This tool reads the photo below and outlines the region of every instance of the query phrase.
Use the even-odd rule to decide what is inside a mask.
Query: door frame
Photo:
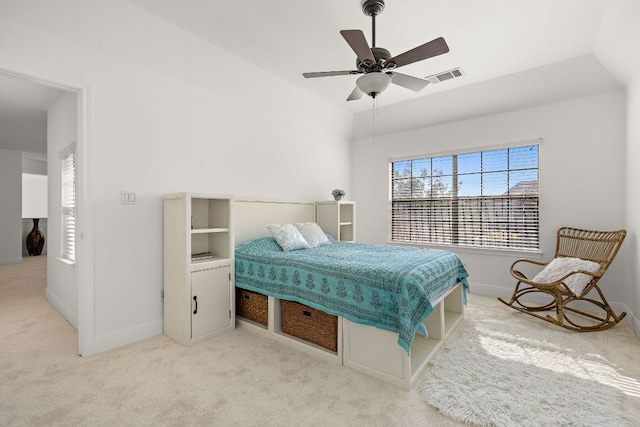
[[[77,353],[81,356],[86,356],[95,353],[94,314],[94,283],[93,279],[94,265],[94,240],[93,231],[94,227],[93,196],[93,138],[92,97],[93,88],[91,83],[38,68],[30,68],[23,65],[0,63],[0,72],[11,76],[30,80],[36,83],[75,93],[77,98],[77,130],[76,153],[77,164],[76,177],[76,228],[76,247],[75,278],[78,291],[78,338]]]

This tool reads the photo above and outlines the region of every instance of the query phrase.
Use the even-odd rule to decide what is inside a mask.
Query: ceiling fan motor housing
[[[382,12],[385,6],[384,0],[362,0],[361,3],[362,9],[364,14],[368,16],[378,15]]]
[[[379,71],[383,70],[386,66],[392,64],[387,64],[387,61],[392,58],[391,53],[386,49],[379,47],[372,47],[371,50],[374,56],[376,63],[372,65],[368,66],[358,59],[356,59],[356,66],[359,72],[365,73]]]

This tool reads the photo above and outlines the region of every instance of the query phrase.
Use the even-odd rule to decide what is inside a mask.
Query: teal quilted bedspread
[[[237,287],[287,300],[296,301],[330,314],[344,317],[354,322],[373,326],[399,334],[398,343],[408,354],[417,328],[433,309],[431,300],[460,281],[463,285],[466,304],[467,280],[468,274],[458,256],[450,251],[411,248],[394,246],[335,242],[318,248],[284,252],[272,237],[265,237],[243,243],[235,249],[235,283]]]

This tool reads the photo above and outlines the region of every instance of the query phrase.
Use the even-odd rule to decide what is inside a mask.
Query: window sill
[[[543,252],[539,250],[509,249],[485,247],[477,247],[457,245],[432,244],[388,241],[387,244],[399,246],[416,247],[421,248],[447,250],[453,252],[457,252],[475,254],[497,256],[504,256],[520,258],[537,259],[543,258]]]
[[[67,259],[61,258],[57,258],[58,261],[66,267],[71,269],[75,269],[75,261],[71,261]]]

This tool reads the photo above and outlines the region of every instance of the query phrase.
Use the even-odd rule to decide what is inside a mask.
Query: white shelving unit
[[[316,221],[325,233],[332,235],[339,241],[346,242],[356,242],[356,205],[354,201],[321,201],[316,203]]]
[[[461,324],[464,318],[464,297],[463,284],[458,284],[431,302],[434,310],[423,322],[429,334],[428,338],[416,334],[411,347],[410,356],[397,344],[398,334],[373,327],[352,322],[343,318],[343,365],[378,378],[409,390],[414,386],[417,380],[426,368],[429,362],[441,349],[454,332]]]
[[[235,296],[233,278],[233,252],[232,203],[230,197],[214,195],[189,193],[173,193],[164,195],[164,333],[185,346],[231,330],[235,328]]]

